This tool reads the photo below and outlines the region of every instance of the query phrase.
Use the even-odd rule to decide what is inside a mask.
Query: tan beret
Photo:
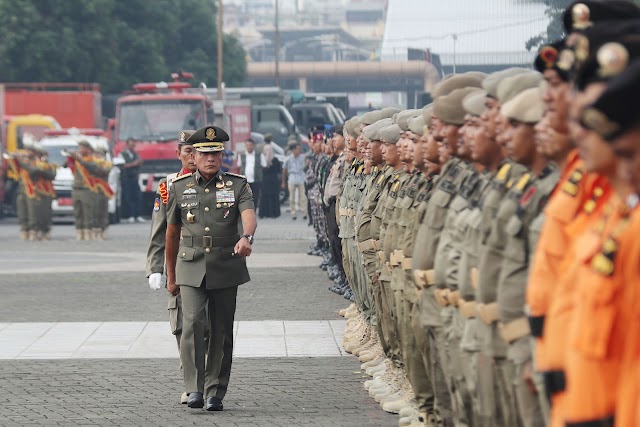
[[[354,123],[352,119],[348,119],[344,124],[343,129],[343,134],[345,137],[350,136],[356,136],[354,130]]]
[[[425,122],[422,114],[419,115],[411,118],[410,118],[408,122],[408,126],[410,131],[418,135],[422,136],[424,133]]]
[[[384,127],[379,130],[380,137],[382,142],[385,143],[396,144],[400,138],[400,135],[402,131],[400,127],[396,124],[391,124],[391,125]]]
[[[360,123],[362,124],[369,125],[374,123],[382,118],[380,110],[373,110],[375,111],[370,111],[366,113],[360,117]]]
[[[423,122],[424,120],[425,126],[431,126],[432,117],[433,113],[433,104],[429,104],[425,106],[424,106],[422,110]]]
[[[379,132],[381,128],[392,124],[391,119],[387,118],[378,121],[372,124],[365,127],[363,131],[363,135],[364,139],[370,142],[373,141],[377,141],[381,140]]]
[[[482,88],[487,91],[487,96],[489,96],[497,99],[497,89],[498,85],[504,78],[512,76],[520,73],[532,71],[525,68],[519,68],[513,67],[498,71],[491,74],[484,79],[482,83]]]
[[[393,117],[393,115],[400,112],[401,110],[397,108],[391,107],[387,107],[380,110],[381,119],[382,118],[388,118]]]
[[[481,116],[485,109],[486,92],[482,89],[478,89],[471,92],[465,96],[462,102],[463,107],[466,113],[476,116]]]
[[[464,124],[464,119],[466,112],[462,104],[462,99],[477,88],[468,87],[463,89],[457,89],[450,93],[449,95],[443,96],[435,100],[434,105],[433,114],[445,124],[460,125]]]
[[[509,119],[525,123],[532,124],[536,123],[542,119],[545,109],[545,104],[542,98],[542,93],[538,87],[528,89],[518,94],[514,98],[503,105],[500,110],[501,114]]]
[[[407,109],[398,113],[394,122],[404,131],[408,130],[408,120],[411,118],[421,114],[421,110],[417,109]]]
[[[496,91],[498,100],[503,104],[511,100],[518,94],[527,89],[538,87],[543,79],[542,74],[536,71],[529,71],[504,78],[499,83]]]
[[[454,90],[469,87],[481,87],[484,77],[474,72],[469,73],[455,74],[447,77],[437,84],[431,92],[431,96],[434,100],[442,96],[445,96],[449,94]]]

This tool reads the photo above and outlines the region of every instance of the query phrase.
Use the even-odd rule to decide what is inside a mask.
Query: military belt
[[[187,247],[201,247],[205,248],[234,246],[239,240],[239,235],[232,236],[218,237],[209,236],[195,237],[187,236],[183,236],[182,239],[181,245]]]
[[[395,250],[391,253],[389,262],[391,266],[396,266],[400,265],[400,264],[404,258],[404,255],[402,250]]]
[[[552,371],[546,371],[542,373],[545,389],[549,397],[553,396],[557,393],[564,391],[566,387],[566,379],[565,374],[563,370],[556,370]]]
[[[406,271],[412,269],[412,258],[408,257],[404,257],[401,262],[401,268]]]
[[[505,323],[499,322],[499,331],[501,336],[507,343],[511,343],[515,341],[520,338],[529,336],[531,332],[529,325],[528,317],[522,317],[515,320]]]
[[[608,417],[586,421],[576,422],[565,422],[566,427],[614,427],[615,420],[613,416]]]
[[[459,310],[462,316],[467,319],[474,318],[476,317],[477,310],[475,301],[468,301],[461,299],[458,304]]]
[[[347,208],[346,211],[346,216],[350,218],[355,216],[355,210],[351,208]]]
[[[345,208],[341,207],[340,209],[339,207],[339,215],[342,216],[347,216],[347,208]]]
[[[529,319],[529,323],[531,331],[532,336],[537,338],[541,338],[543,335],[543,331],[545,316],[530,316]]]
[[[499,309],[498,304],[495,302],[488,304],[478,304],[477,307],[478,315],[485,324],[490,325],[499,319]]]
[[[358,242],[357,245],[360,252],[363,252],[369,250],[374,250],[377,252],[379,248],[377,244],[377,240],[369,239],[362,242]]]
[[[414,270],[414,280],[417,286],[422,287],[431,286],[435,284],[435,273],[433,269],[428,270]]]

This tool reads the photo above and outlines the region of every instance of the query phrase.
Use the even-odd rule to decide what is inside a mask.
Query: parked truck
[[[109,120],[108,129],[116,157],[125,149],[128,140],[136,141],[136,150],[143,161],[139,178],[139,184],[143,194],[141,212],[151,212],[158,183],[164,177],[179,170],[180,166],[176,153],[179,131],[186,129],[198,129],[212,124],[228,125],[227,130],[233,139],[226,146],[229,151],[238,140],[250,135],[249,108],[248,103],[243,109],[242,105],[228,105],[230,111],[226,112],[226,107],[221,105],[222,110],[214,113],[214,102],[207,94],[205,85],[201,83],[200,88],[193,88],[191,84],[182,80],[194,78],[190,72],[172,73],[173,82],[139,83],[134,85],[132,93],[120,97],[116,102],[115,119]]]

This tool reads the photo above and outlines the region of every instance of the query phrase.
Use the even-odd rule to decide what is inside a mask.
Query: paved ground
[[[191,409],[177,403],[183,385],[177,358],[171,357],[173,342],[168,332],[163,344],[168,356],[101,354],[108,358],[88,359],[0,360],[0,426],[45,425],[151,426],[166,425],[271,426],[397,426],[397,417],[384,413],[362,388],[363,379],[357,360],[350,355],[332,356],[319,350],[326,334],[312,335],[307,328],[317,331],[331,325],[333,345],[339,342],[343,321],[335,312],[349,303],[326,289],[331,284],[318,266],[320,258],[303,255],[313,238],[312,229],[300,221],[292,222],[286,215],[276,220],[260,220],[250,270],[252,282],[240,287],[236,320],[239,325],[231,384],[222,414]],[[43,332],[33,339],[38,345],[30,348],[51,355],[57,332],[68,343],[90,330],[94,340],[109,342],[108,332],[115,321],[127,322],[127,328],[159,331],[168,326],[164,291],[150,291],[144,276],[144,262],[149,224],[122,224],[111,226],[107,242],[76,242],[72,225],[55,225],[53,232],[54,240],[47,242],[21,242],[14,219],[0,220],[0,291],[3,295],[0,313],[0,344],[8,329],[32,331],[44,322]],[[283,357],[264,357],[272,353],[259,351],[267,330],[275,324],[283,327],[283,340],[303,337],[295,334],[305,328],[306,338],[292,343],[303,354],[312,354],[316,357],[291,357],[286,346]],[[254,331],[243,336],[243,327]]]

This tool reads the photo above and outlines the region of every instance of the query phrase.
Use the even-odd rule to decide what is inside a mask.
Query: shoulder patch
[[[226,171],[225,175],[228,175],[243,179],[246,179],[246,176],[238,174],[227,172]]]
[[[159,185],[158,189],[158,193],[160,194],[162,202],[166,205],[168,201],[169,194],[167,188],[167,183],[166,181],[162,181]]]
[[[181,180],[185,178],[193,176],[193,173],[183,175],[175,177],[172,182],[176,182]]]

